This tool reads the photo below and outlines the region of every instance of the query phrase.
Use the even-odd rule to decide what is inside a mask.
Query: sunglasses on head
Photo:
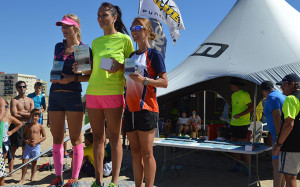
[[[130,27],[130,30],[131,32],[138,31],[142,30],[144,27],[145,26],[133,26],[135,27]]]
[[[18,86],[18,88],[26,88],[26,86]]]

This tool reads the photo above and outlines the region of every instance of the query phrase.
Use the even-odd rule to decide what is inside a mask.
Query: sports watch
[[[145,87],[146,86],[147,86],[149,82],[148,78],[146,76],[143,83]]]

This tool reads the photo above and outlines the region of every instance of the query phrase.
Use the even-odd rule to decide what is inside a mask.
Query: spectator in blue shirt
[[[34,86],[35,92],[31,93],[26,97],[28,97],[32,99],[33,99],[34,103],[34,108],[37,108],[41,110],[41,117],[38,121],[39,124],[43,124],[43,113],[46,109],[46,104],[44,95],[41,94],[42,87],[42,83],[40,82],[36,82]]]
[[[266,99],[266,101],[264,105],[263,111],[266,117],[267,122],[267,126],[272,137],[272,143],[273,145],[276,140],[277,142],[278,135],[280,131],[281,125],[282,106],[286,97],[280,92],[275,89],[274,88],[273,83],[269,81],[265,81],[261,83],[260,87],[263,95]],[[284,186],[285,182],[283,174],[278,172],[279,170],[278,165],[279,167],[279,156],[272,155],[273,175],[273,186],[275,187],[279,187]]]

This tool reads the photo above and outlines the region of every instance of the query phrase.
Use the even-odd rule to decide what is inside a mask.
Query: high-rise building
[[[7,74],[3,72],[1,72],[0,75],[0,96],[15,96],[18,94],[16,89],[15,84],[19,81],[23,81],[26,83],[27,87],[26,95],[27,94],[34,92],[34,85],[36,81],[36,77],[35,75],[31,75],[19,74],[18,73],[14,74]]]

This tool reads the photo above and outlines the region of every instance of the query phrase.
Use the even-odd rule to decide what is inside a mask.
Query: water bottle
[[[53,161],[51,156],[49,159],[49,170],[52,171],[53,167]]]
[[[66,156],[66,158],[65,169],[68,170],[69,168],[69,156]]]

